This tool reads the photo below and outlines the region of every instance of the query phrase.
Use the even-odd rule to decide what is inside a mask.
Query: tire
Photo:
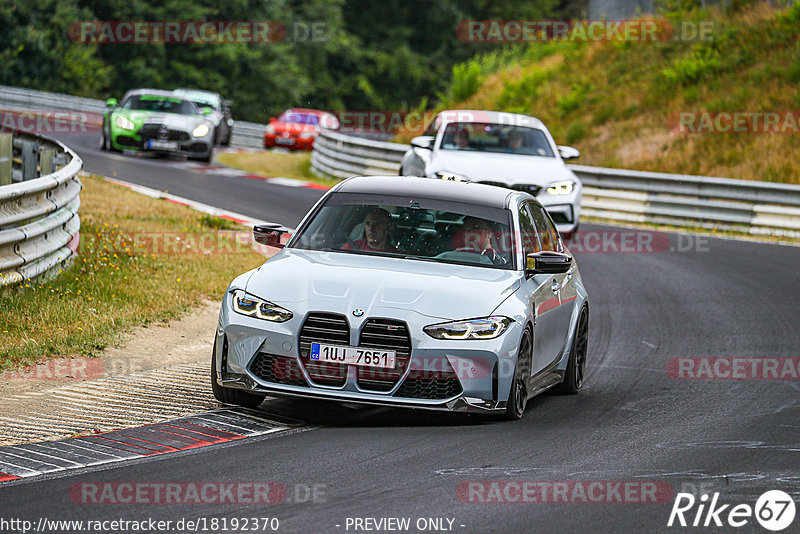
[[[220,402],[226,404],[231,404],[250,408],[254,408],[260,405],[266,397],[265,395],[252,394],[240,389],[230,388],[225,388],[219,385],[217,381],[218,377],[215,364],[216,346],[215,340],[211,363],[211,382],[212,392],[215,398]]]
[[[195,158],[190,158],[192,159],[203,162],[209,164],[213,162],[214,151],[212,146],[212,148],[209,152],[208,155]]]
[[[103,128],[101,132],[101,150],[106,151],[117,153],[123,152],[120,150],[115,148],[112,143],[110,136],[106,137],[105,128]]]
[[[564,381],[552,390],[555,394],[577,394],[583,386],[588,348],[588,324],[589,316],[588,307],[584,306],[581,311],[577,323],[570,356],[565,373]]]
[[[527,326],[523,333],[517,358],[514,370],[514,378],[511,384],[504,419],[513,421],[522,419],[527,403],[529,371],[533,347],[531,329]]]

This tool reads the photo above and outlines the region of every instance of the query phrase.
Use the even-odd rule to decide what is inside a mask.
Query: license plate
[[[343,346],[340,346],[312,343],[310,358],[313,361],[336,363],[347,365],[354,365],[366,367],[394,368],[396,351]]]
[[[174,151],[178,150],[178,143],[175,141],[165,141],[150,139],[147,145],[148,149],[161,150],[165,150]]]
[[[292,138],[288,138],[276,137],[274,141],[278,144],[287,145],[294,145],[296,141]]]

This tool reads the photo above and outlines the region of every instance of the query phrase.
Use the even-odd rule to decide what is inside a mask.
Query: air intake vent
[[[447,399],[456,396],[462,392],[461,384],[455,372],[446,359],[442,359],[440,369],[434,370],[413,370],[393,396],[400,397],[424,399]]]
[[[259,353],[250,365],[250,371],[261,380],[281,384],[299,386],[308,386],[295,357],[280,356],[264,353]]]
[[[363,389],[382,392],[391,391],[402,377],[407,368],[411,353],[411,341],[407,325],[401,321],[386,319],[371,319],[367,320],[362,329],[359,343],[359,347],[392,350],[396,351],[395,367],[391,369],[359,367],[357,372],[358,386]]]
[[[300,359],[308,375],[315,384],[331,386],[343,386],[347,376],[347,366],[325,362],[323,363],[310,360],[310,350],[312,342],[349,346],[349,326],[346,319],[343,315],[318,312],[312,312],[308,316],[300,332],[299,344],[300,352]]]

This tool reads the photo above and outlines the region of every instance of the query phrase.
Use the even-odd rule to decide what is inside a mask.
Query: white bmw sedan
[[[440,112],[429,125],[424,135],[414,138],[401,163],[400,175],[439,177],[451,175],[463,177],[469,180],[527,192],[534,196],[548,211],[561,234],[568,237],[578,229],[582,186],[580,181],[563,161],[578,158],[579,153],[575,148],[556,145],[549,131],[541,121],[530,116],[501,112],[470,110],[449,110]]]
[[[587,351],[589,302],[577,266],[540,202],[527,193],[480,184],[413,177],[356,177],[341,182],[321,198],[303,220],[284,247],[279,243],[285,228],[269,225],[255,227],[255,240],[283,248],[260,267],[237,277],[230,285],[222,302],[212,361],[212,388],[218,401],[256,407],[269,394],[391,406],[497,414],[514,420],[522,417],[528,398],[552,388],[576,394],[583,383]]]

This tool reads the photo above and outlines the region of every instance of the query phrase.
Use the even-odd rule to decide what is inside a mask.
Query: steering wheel
[[[493,249],[488,247],[480,251],[472,247],[465,246],[459,248],[455,250],[458,252],[466,252],[483,255],[489,259],[494,265],[507,263],[507,261],[504,257],[500,255]]]

